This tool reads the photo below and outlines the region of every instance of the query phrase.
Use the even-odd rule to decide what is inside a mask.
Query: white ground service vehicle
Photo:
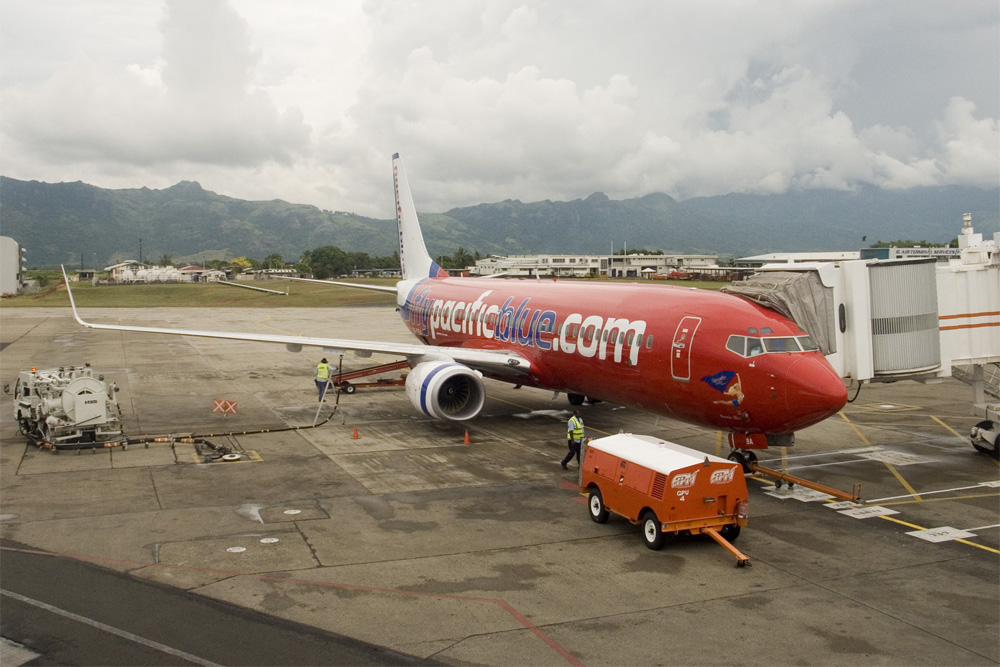
[[[118,388],[115,384],[105,384],[103,375],[95,376],[89,364],[44,370],[21,371],[14,388],[14,415],[23,434],[35,445],[52,450],[106,446],[122,441],[121,415],[116,396]]]

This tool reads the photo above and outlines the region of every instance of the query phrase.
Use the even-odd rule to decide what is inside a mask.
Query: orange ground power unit
[[[626,434],[620,434],[590,441],[586,446],[581,471],[580,492],[588,497],[588,507],[591,520],[604,524],[612,511],[641,526],[641,533],[646,546],[654,550],[662,548],[668,536],[686,532],[692,534],[707,534],[725,547],[737,558],[739,565],[746,565],[749,559],[731,545],[748,521],[748,493],[742,467],[737,463],[649,436]]]

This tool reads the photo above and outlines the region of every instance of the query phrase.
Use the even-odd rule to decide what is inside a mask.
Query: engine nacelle
[[[459,421],[474,418],[481,410],[485,401],[485,388],[479,373],[459,363],[447,361],[426,361],[416,365],[407,376],[405,386],[407,395],[412,404],[425,414],[436,419]]]

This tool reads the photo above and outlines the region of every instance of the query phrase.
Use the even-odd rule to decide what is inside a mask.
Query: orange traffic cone
[[[354,426],[353,431],[353,435],[352,433],[351,439],[359,439],[359,436],[357,426]]]
[[[463,444],[470,444],[470,442],[468,430],[466,430],[465,433]]]

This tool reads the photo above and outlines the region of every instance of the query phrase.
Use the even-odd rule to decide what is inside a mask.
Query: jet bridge
[[[1000,249],[1000,232],[989,241],[973,231],[970,214],[966,214],[959,240],[959,258],[941,262],[932,259],[854,260],[824,263],[783,263],[766,265],[747,280],[722,289],[727,293],[737,294],[785,314],[810,333],[831,364],[850,385],[911,380],[930,383],[951,376],[973,385],[973,413],[983,419],[971,430],[972,445],[996,456],[1000,453]]]

